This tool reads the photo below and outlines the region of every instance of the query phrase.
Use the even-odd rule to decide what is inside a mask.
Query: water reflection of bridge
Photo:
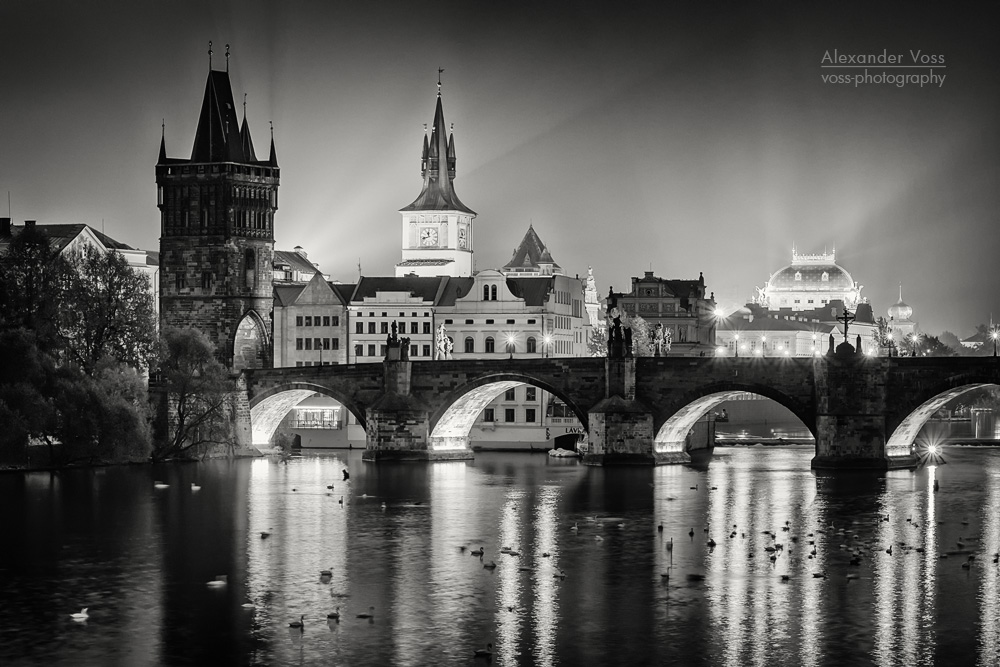
[[[245,371],[254,444],[265,444],[288,410],[308,395],[319,393],[336,399],[366,427],[366,460],[401,459],[451,459],[472,457],[468,435],[480,411],[506,390],[523,383],[541,388],[562,400],[588,432],[591,448],[586,461],[593,464],[686,462],[694,443],[689,435],[697,422],[729,398],[749,391],[770,399],[790,410],[817,440],[813,467],[907,467],[915,464],[912,447],[920,428],[947,402],[973,389],[1000,383],[1000,360],[993,358],[871,358],[853,355],[810,358],[651,358],[613,361],[601,358],[515,359],[456,361],[387,361],[383,363]]]

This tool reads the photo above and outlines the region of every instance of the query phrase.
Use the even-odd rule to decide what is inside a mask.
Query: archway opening
[[[999,385],[987,383],[968,383],[940,393],[923,403],[905,417],[889,437],[886,444],[886,457],[909,456],[914,445],[927,448],[935,448],[948,442],[986,440],[996,440],[996,423],[993,417]],[[931,422],[947,420],[947,424],[937,424],[938,428]],[[990,389],[995,396],[988,396],[983,389]]]
[[[280,388],[254,401],[251,406],[252,443],[256,447],[270,447],[275,432],[290,411],[311,397],[319,395],[331,398],[357,419],[359,423],[364,424],[364,417],[341,398],[319,386],[295,386],[297,387]],[[345,419],[337,427],[343,429]]]
[[[246,369],[264,368],[267,364],[267,353],[268,343],[266,333],[260,320],[254,312],[248,312],[241,320],[236,330],[233,342],[233,370],[238,371]]]
[[[689,452],[701,449],[708,451],[717,444],[811,444],[815,447],[815,435],[798,416],[775,399],[746,390],[727,390],[715,392],[696,398],[668,418],[659,429],[654,440],[654,453],[674,453]]]
[[[546,450],[554,447],[554,438],[565,433],[579,434],[586,431],[586,422],[581,420],[578,410],[544,385],[513,378],[484,379],[480,384],[459,388],[433,422],[428,445],[435,450],[487,449],[502,450]],[[565,409],[558,411],[558,417],[553,416],[551,407],[555,403]]]

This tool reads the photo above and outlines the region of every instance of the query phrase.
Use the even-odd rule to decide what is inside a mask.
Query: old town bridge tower
[[[167,157],[163,133],[156,170],[158,206],[161,212],[160,263],[160,322],[161,326],[190,327],[206,333],[216,347],[218,358],[232,369],[271,367],[271,359],[274,223],[279,176],[272,131],[270,154],[267,160],[258,160],[252,143],[244,101],[242,126],[238,119],[228,72],[229,53],[227,44],[226,71],[212,71],[210,54],[209,74],[190,159]]]

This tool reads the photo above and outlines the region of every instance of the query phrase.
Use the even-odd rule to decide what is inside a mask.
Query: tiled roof
[[[309,260],[296,252],[290,251],[274,250],[273,264],[278,264],[282,263],[289,266],[293,269],[305,273],[318,273],[319,271]]]
[[[439,306],[454,306],[457,299],[465,297],[470,293],[475,283],[475,279],[467,277],[451,277],[448,281],[437,304]]]
[[[60,251],[81,234],[87,228],[107,249],[126,250],[135,250],[135,248],[119,242],[84,223],[68,223],[66,224],[35,224],[36,230],[44,234],[49,240],[53,248]],[[12,234],[19,234],[25,226],[12,226]]]
[[[449,279],[445,277],[428,277],[404,276],[402,277],[362,277],[351,298],[352,305],[357,305],[366,298],[374,298],[380,292],[402,292],[410,294],[432,304],[436,304],[443,293]]]
[[[399,262],[396,266],[404,267],[413,266],[444,266],[455,261],[452,259],[413,259]]]
[[[525,299],[525,306],[543,306],[554,286],[555,277],[530,277],[524,278],[512,277],[508,277],[506,283],[511,292],[516,296]]]

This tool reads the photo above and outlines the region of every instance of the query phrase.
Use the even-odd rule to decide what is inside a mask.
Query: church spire
[[[277,167],[278,165],[277,161],[274,141],[273,122],[270,122],[270,134],[271,132],[270,150],[268,164],[273,167]]]
[[[475,214],[460,201],[455,192],[453,182],[456,173],[454,137],[448,135],[444,116],[441,92],[441,81],[440,76],[444,69],[439,69],[438,90],[435,111],[429,139],[425,133],[423,148],[421,155],[421,173],[424,181],[422,191],[415,201],[401,210],[451,210]]]
[[[243,106],[243,119],[240,131],[241,146],[245,160],[249,162],[255,162],[257,161],[248,124],[246,108],[247,104],[246,100],[247,96],[245,92]]]
[[[165,118],[161,122],[161,142],[158,159],[158,164],[162,164],[166,162],[165,139]]]

